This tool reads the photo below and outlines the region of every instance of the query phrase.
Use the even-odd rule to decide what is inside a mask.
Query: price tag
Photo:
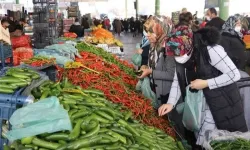
[[[121,53],[120,47],[109,47],[109,51],[114,54],[117,54]]]

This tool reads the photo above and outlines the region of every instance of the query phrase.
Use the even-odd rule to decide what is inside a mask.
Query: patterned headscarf
[[[242,38],[243,37],[242,33],[238,32],[235,31],[236,23],[240,20],[241,20],[242,17],[239,15],[233,15],[235,16],[230,16],[227,21],[226,21],[222,27],[222,32],[224,32],[228,33],[232,35],[237,35]]]
[[[166,48],[166,52],[168,56],[182,56],[186,54],[191,54],[191,53],[193,50],[193,46],[192,42],[193,38],[193,33],[191,28],[185,25],[181,25],[178,27],[172,32],[167,41]]]
[[[171,32],[172,28],[172,23],[170,18],[164,17],[155,17],[154,19],[154,23],[151,24],[155,26],[152,26],[148,28],[150,29],[154,29],[156,37],[156,41],[155,43],[151,43],[151,46],[149,54],[149,67],[153,69],[155,68],[159,59],[161,52],[162,52],[163,42],[169,33]]]

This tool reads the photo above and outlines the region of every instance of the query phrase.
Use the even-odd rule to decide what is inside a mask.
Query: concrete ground
[[[137,35],[136,37],[132,37],[134,36],[130,33],[122,33],[120,37],[119,38],[116,34],[115,37],[122,41],[124,45],[125,60],[131,61],[132,56],[135,54],[136,46],[137,43],[141,43],[142,37],[141,35]]]

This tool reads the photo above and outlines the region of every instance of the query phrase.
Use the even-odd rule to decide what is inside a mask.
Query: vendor
[[[16,37],[22,36],[24,34],[23,31],[23,27],[20,25],[16,25],[14,31],[13,36]]]
[[[84,35],[84,30],[80,23],[79,24],[79,20],[77,17],[75,20],[75,23],[71,25],[69,32],[73,32],[73,33],[77,34],[78,37],[83,37]]]

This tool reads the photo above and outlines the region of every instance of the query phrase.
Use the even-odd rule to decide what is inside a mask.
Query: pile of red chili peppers
[[[74,85],[79,85],[83,88],[93,88],[98,89],[103,91],[108,99],[115,103],[120,103],[126,108],[132,111],[136,119],[138,119],[151,126],[153,126],[163,130],[168,134],[175,137],[175,133],[170,126],[168,121],[158,116],[151,104],[151,101],[144,98],[140,93],[136,93],[134,89],[138,80],[127,74],[118,67],[117,65],[107,62],[101,58],[91,53],[85,52],[80,52],[82,58],[76,58],[76,62],[81,62],[84,67],[76,69],[67,69],[63,70],[61,76],[66,76]]]

